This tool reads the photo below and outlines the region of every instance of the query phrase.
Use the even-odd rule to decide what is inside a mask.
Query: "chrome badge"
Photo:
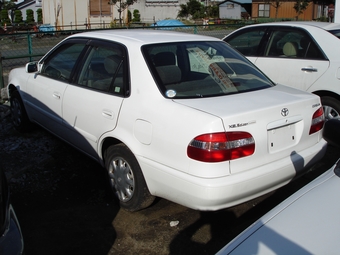
[[[283,108],[281,111],[281,115],[284,117],[288,116],[289,112],[290,111],[286,108]]]

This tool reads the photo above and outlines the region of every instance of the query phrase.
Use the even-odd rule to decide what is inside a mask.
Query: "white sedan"
[[[340,223],[339,219],[340,209],[339,197],[340,189],[340,159],[334,166],[322,175],[295,193],[262,217],[217,253],[217,255],[238,255],[251,254],[256,255],[293,254],[305,255],[316,254],[339,254],[340,244],[338,239],[340,232]],[[340,121],[334,119],[326,122],[325,128],[326,140],[340,145],[340,136],[337,131],[340,129]]]
[[[326,119],[336,118],[340,118],[340,38],[340,24],[321,22],[275,22],[271,23],[257,24],[243,27],[227,35],[223,40],[239,51],[264,72],[271,79],[275,82],[311,92],[321,97]]]
[[[154,30],[106,30],[73,35],[58,44],[37,63],[28,63],[25,67],[11,70],[8,87],[14,126],[20,130],[26,130],[30,122],[37,123],[94,159],[106,168],[111,185],[123,208],[133,211],[150,206],[156,195],[191,208],[202,210],[217,210],[238,204],[264,194],[284,185],[307,170],[324,155],[327,143],[321,138],[324,119],[323,111],[319,97],[309,93],[273,83],[245,58],[222,41],[214,38],[189,34]]]

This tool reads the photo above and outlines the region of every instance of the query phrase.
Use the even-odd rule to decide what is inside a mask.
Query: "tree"
[[[203,18],[205,15],[205,8],[201,3],[196,0],[188,0],[190,1],[186,4],[181,4],[180,7],[181,8],[178,13],[178,17],[187,17],[190,15],[191,15],[193,19]]]
[[[6,10],[7,14],[7,18],[3,19],[4,17],[1,18],[2,22],[8,24],[13,23],[15,14],[14,13],[17,8],[17,5],[14,3],[10,1],[2,0],[0,0],[0,9],[2,10]],[[6,12],[3,12],[3,16],[4,14]]]
[[[1,21],[2,25],[9,24],[10,24],[10,20],[8,16],[8,11],[6,9],[2,9],[1,12]]]
[[[23,23],[23,19],[21,10],[15,10],[14,14],[15,14],[14,22],[15,24],[19,24]]]
[[[186,18],[188,18],[189,14],[189,12],[188,5],[186,4],[180,4],[180,9],[178,13],[177,17]]]
[[[116,6],[117,10],[119,14],[119,19],[120,27],[122,24],[121,15],[123,11],[129,7],[129,6],[134,4],[138,0],[109,0],[108,4]]]
[[[133,12],[133,17],[132,21],[135,22],[140,22],[141,21],[140,16],[139,10],[135,9]]]
[[[308,0],[297,0],[294,6],[294,8],[297,14],[296,19],[297,20],[298,20],[298,16],[304,12],[302,11],[305,11],[306,10],[308,6],[310,1]]]
[[[27,24],[31,24],[35,22],[34,15],[34,13],[32,9],[27,9],[26,12],[26,22]]]
[[[39,10],[38,8],[36,12],[37,12],[38,23],[41,24],[43,23],[42,10],[40,7]]]
[[[212,17],[217,18],[219,17],[219,7],[216,5],[211,5],[206,7],[206,12],[208,16],[208,17]]]

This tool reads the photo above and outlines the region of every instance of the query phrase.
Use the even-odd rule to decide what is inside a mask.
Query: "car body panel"
[[[285,59],[275,59],[275,62],[273,59],[262,57],[258,57],[254,63],[256,65],[262,70],[265,70],[265,73],[274,81],[278,83],[284,84],[288,86],[295,87],[298,82],[299,86],[298,88],[309,92],[310,87],[326,72],[329,67],[329,61],[314,61],[299,59],[293,61]],[[283,67],[284,65],[284,71],[282,71]]]
[[[324,155],[327,143],[321,138],[321,130],[313,134],[309,135],[313,114],[321,107],[320,100],[317,96],[281,85],[275,85],[262,74],[247,60],[218,39],[175,32],[161,31],[117,30],[89,32],[71,36],[54,47],[38,64],[38,73],[25,73],[23,69],[14,69],[9,76],[9,96],[14,88],[19,91],[30,119],[45,127],[64,140],[98,161],[101,165],[105,166],[105,150],[111,144],[124,143],[137,159],[151,195],[159,196],[195,209],[206,210],[215,210],[240,203],[273,190],[287,183],[306,170]],[[255,153],[246,158],[210,163],[189,158],[187,151],[190,143],[198,136],[205,134],[231,132],[249,132],[255,140]],[[186,94],[175,90],[177,84],[163,85],[154,63],[155,57],[147,54],[175,48],[177,69],[180,65],[185,75],[192,75],[180,84],[193,89]],[[64,66],[66,70],[67,82],[58,76],[50,78],[51,82],[47,82],[46,67],[54,56],[59,57],[59,53],[73,43],[86,42],[86,46],[75,62],[75,66]],[[104,53],[103,59],[116,63],[114,59],[120,57],[120,64],[114,67],[110,66],[109,71],[115,68],[114,77],[107,87],[96,87],[94,80],[86,79],[85,71],[93,67],[88,64],[94,49]],[[195,93],[198,84],[211,84],[206,81],[216,82],[218,93],[210,96],[209,89],[198,87],[207,95]],[[118,77],[123,80],[123,93],[116,93]],[[196,59],[202,60],[203,71],[198,69],[192,70]],[[232,73],[220,76],[221,64]],[[45,85],[41,82],[33,84],[35,80],[44,81]],[[102,83],[108,77],[98,79]],[[112,50],[115,54],[106,56]],[[176,42],[170,46],[169,42]]]
[[[310,92],[316,93],[324,91],[328,91],[340,95],[340,82],[339,78],[340,58],[340,52],[336,51],[340,44],[340,40],[335,36],[326,30],[340,30],[340,24],[321,22],[272,22],[274,23],[257,24],[244,27],[229,34],[223,40],[227,41],[231,38],[243,31],[264,28],[270,29],[267,31],[276,31],[280,29],[292,29],[300,32],[311,38],[321,52],[325,55],[325,59],[321,60],[315,59],[304,59],[299,57],[295,58],[287,58],[266,56],[264,49],[254,54],[249,54],[245,53],[245,55],[275,82],[290,86]],[[269,38],[261,44],[269,43]]]
[[[73,133],[68,136],[68,140],[77,147],[82,148],[85,152],[94,156],[97,156],[98,143],[100,138],[103,134],[112,130],[116,127],[117,122],[121,106],[123,102],[123,97],[113,97],[112,95],[90,90],[86,90],[77,86],[68,86],[65,92],[62,105],[63,119],[63,124]],[[84,142],[77,136],[81,136],[85,138],[86,142]],[[86,147],[90,144],[89,148]]]
[[[13,209],[12,205],[10,205],[8,213],[9,217],[8,220],[9,218],[7,229],[5,233],[0,237],[0,254],[7,255],[19,255],[24,254],[24,243],[23,238],[18,220]]]
[[[236,173],[249,170],[263,165],[264,160],[267,163],[297,154],[306,148],[316,145],[321,138],[321,134],[316,134],[312,139],[308,139],[305,135],[308,131],[308,127],[307,116],[313,113],[321,106],[316,97],[314,103],[307,103],[309,96],[300,91],[279,85],[272,88],[267,89],[265,93],[262,90],[243,94],[229,95],[227,101],[224,97],[198,100],[178,100],[180,103],[219,117],[223,120],[223,124],[226,131],[240,130],[252,133],[256,143],[256,151],[247,161],[239,160],[234,160],[230,162],[230,169],[231,173]],[[264,113],[269,116],[273,116],[269,122],[259,117]],[[280,114],[283,108],[289,109],[289,115],[284,117]],[[305,108],[307,115],[304,116],[300,115],[300,109]],[[266,160],[258,156],[266,153]],[[232,110],[236,105],[238,109],[236,114]],[[247,104],[240,104],[241,100],[247,102]],[[303,163],[308,166],[308,160]],[[230,108],[231,111],[225,110]],[[272,125],[274,123],[278,124]]]
[[[150,191],[153,195],[162,197],[179,204],[198,210],[217,210],[233,206],[250,200],[282,187],[292,181],[296,176],[295,166],[299,168],[303,166],[305,160],[311,164],[306,166],[306,169],[319,161],[326,151],[327,146],[326,143],[321,142],[300,153],[288,158],[287,157],[252,169],[251,170],[216,178],[209,178],[191,175],[166,166],[156,161],[142,157],[138,157],[139,162],[144,171],[144,175]],[[207,173],[221,171],[227,172],[227,164],[218,163],[211,166],[206,164],[202,166],[199,162],[191,161],[190,166],[189,173]]]
[[[62,105],[64,94],[68,84],[67,83],[57,82],[40,75],[34,75],[30,74],[27,80],[27,94],[35,96],[33,97],[28,97],[26,102],[29,107],[28,111],[31,112],[32,120],[37,122],[46,124],[45,128],[51,129],[57,131],[61,126],[63,121],[62,116]]]
[[[336,254],[340,247],[337,237],[339,233],[340,225],[338,218],[340,207],[338,196],[340,187],[340,177],[334,173],[339,170],[339,162],[322,175],[301,189],[262,217],[217,253],[218,255],[227,254],[330,254]]]

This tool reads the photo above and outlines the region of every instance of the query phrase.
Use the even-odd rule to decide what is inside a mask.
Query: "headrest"
[[[283,52],[285,56],[291,57],[295,57],[296,56],[298,51],[297,44],[296,42],[286,42],[283,48]]]
[[[179,67],[175,65],[170,65],[172,66],[162,66],[156,67],[156,69],[164,85],[177,83],[181,81],[181,71]]]

